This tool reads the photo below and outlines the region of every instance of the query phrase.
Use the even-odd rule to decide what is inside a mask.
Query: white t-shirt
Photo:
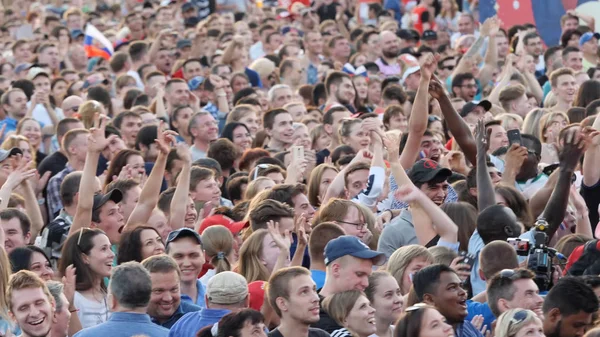
[[[107,303],[106,296],[102,302],[93,301],[86,298],[81,294],[79,292],[75,292],[74,301],[74,306],[78,309],[77,314],[81,323],[83,329],[84,328],[92,327],[107,321],[109,317],[109,311]]]
[[[53,125],[52,121],[50,118],[46,108],[41,104],[37,104],[33,110],[32,117],[38,121],[43,127],[47,125]],[[62,109],[55,107],[54,110],[58,120],[64,119],[64,115]],[[27,102],[28,109],[31,105],[31,102]]]

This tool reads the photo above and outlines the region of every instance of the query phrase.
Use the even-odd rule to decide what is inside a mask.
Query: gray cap
[[[226,305],[239,303],[248,297],[248,285],[246,280],[244,277],[237,273],[229,271],[224,271],[213,276],[208,282],[206,292],[206,296],[211,303]]]
[[[1,162],[10,157],[18,154],[22,154],[22,151],[18,148],[14,147],[8,150],[0,149],[0,162]]]

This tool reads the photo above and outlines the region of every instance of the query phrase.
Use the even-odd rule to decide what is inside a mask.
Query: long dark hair
[[[221,138],[225,138],[231,140],[229,141],[234,142],[233,135],[235,129],[241,126],[245,128],[248,133],[250,133],[250,132],[248,128],[245,124],[238,122],[230,122],[224,126],[223,130],[221,134]]]
[[[478,210],[468,202],[460,201],[453,203],[444,203],[441,207],[444,212],[449,216],[458,227],[458,235],[459,249],[462,251],[467,251],[470,238],[476,228]]]
[[[427,310],[436,310],[433,307],[425,305],[419,305],[417,309],[412,307],[409,309],[415,309],[406,312],[402,315],[396,323],[393,335],[393,337],[410,337],[419,336],[424,315]],[[411,290],[412,293],[415,290]]]
[[[498,184],[495,188],[495,192],[500,195],[504,198],[506,202],[506,206],[512,210],[515,214],[518,220],[522,222],[526,229],[530,229],[534,223],[534,219],[532,213],[526,200],[521,193],[517,191],[514,187],[502,184]]]
[[[142,154],[139,151],[130,149],[123,149],[117,153],[111,162],[108,168],[107,173],[104,184],[104,188],[113,181],[113,176],[118,176],[123,168],[127,163],[128,158],[133,155],[138,155],[143,158]]]
[[[119,265],[123,263],[131,261],[142,262],[143,258],[141,252],[142,244],[141,239],[141,235],[142,231],[147,230],[152,230],[156,232],[159,237],[160,235],[155,228],[147,226],[139,226],[132,230],[123,232],[121,235],[119,247],[117,257],[117,264]]]
[[[50,260],[44,251],[40,248],[36,246],[32,245],[27,245],[29,246],[19,247],[14,249],[8,256],[11,264],[13,274],[21,270],[30,270],[31,260],[33,253],[37,252],[41,254],[45,257],[47,262],[50,263]]]
[[[97,229],[83,228],[68,237],[63,246],[61,259],[60,260],[58,270],[61,277],[65,275],[66,269],[69,265],[73,265],[76,269],[76,291],[84,291],[93,288],[96,281],[99,276],[94,273],[88,264],[84,263],[83,254],[89,255],[94,246],[93,238],[99,235],[106,235],[103,230]],[[102,290],[106,291],[106,286],[103,281],[101,284]]]

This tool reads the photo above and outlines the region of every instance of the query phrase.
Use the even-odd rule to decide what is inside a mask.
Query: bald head
[[[396,39],[396,35],[393,32],[385,30],[385,31],[380,32],[380,38],[382,42],[384,41],[388,41],[394,39]]]
[[[78,111],[79,106],[83,104],[84,101],[81,97],[77,96],[73,95],[75,96],[70,96],[64,99],[60,109],[62,109],[65,116],[66,117],[72,117],[72,115]]]

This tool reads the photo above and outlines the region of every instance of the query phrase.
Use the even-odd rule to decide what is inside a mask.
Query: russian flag
[[[92,25],[88,23],[85,30],[84,45],[85,50],[88,58],[97,57],[101,57],[105,59],[109,60],[112,55],[114,51],[112,44],[97,28]],[[102,46],[100,47],[96,46],[95,43],[96,42]]]

